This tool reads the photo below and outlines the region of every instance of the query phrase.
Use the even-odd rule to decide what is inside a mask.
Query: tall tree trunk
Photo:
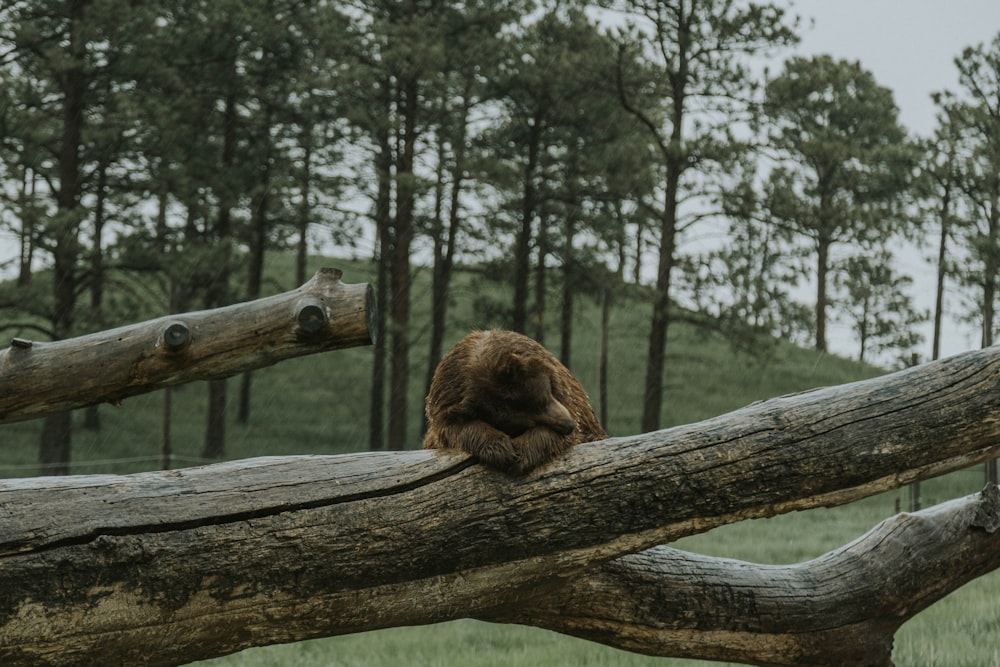
[[[541,139],[540,121],[533,119],[529,131],[527,147],[527,159],[523,175],[523,194],[520,227],[516,235],[514,251],[514,274],[513,278],[514,290],[511,329],[521,333],[526,333],[527,315],[527,304],[529,287],[531,242],[532,228],[537,209],[536,171],[538,167]]]
[[[859,339],[859,352],[858,361],[864,364],[867,348],[867,344],[869,336],[869,323],[872,316],[871,309],[870,300],[867,296],[862,299],[861,308],[861,318],[860,329],[858,333]]]
[[[539,213],[539,223],[536,241],[537,252],[535,261],[534,300],[534,333],[533,338],[538,342],[544,345],[545,337],[548,284],[548,275],[546,264],[550,252],[549,238],[548,213],[543,206]]]
[[[644,244],[643,241],[643,226],[641,222],[637,222],[637,227],[635,239],[635,264],[633,268],[633,284],[637,286],[642,284],[642,256]]]
[[[164,470],[171,468],[173,454],[172,449],[172,427],[173,388],[169,387],[163,389],[161,411],[160,456],[160,468]],[[164,184],[158,195],[157,224],[157,246],[165,255],[169,250],[167,219],[168,193],[167,188]],[[182,303],[181,291],[176,273],[167,271],[168,287],[166,308],[168,313],[182,312],[186,303]]]
[[[202,454],[203,459],[218,459],[225,456],[226,409],[228,398],[228,389],[226,380],[213,380],[208,382],[208,407],[205,437],[205,443]]]
[[[396,176],[397,205],[393,225],[391,266],[390,270],[391,292],[390,318],[392,327],[388,432],[388,445],[390,449],[404,449],[407,442],[409,377],[410,251],[414,233],[415,186],[413,169],[417,131],[416,120],[418,84],[412,79],[405,83],[401,93],[401,146],[397,153]]]
[[[105,208],[107,189],[107,161],[102,161],[98,169],[97,175],[98,179],[94,215],[94,230],[93,245],[91,253],[90,300],[90,308],[88,329],[99,330],[104,328],[103,313],[103,299],[104,277],[103,252],[102,239],[105,220]],[[83,427],[89,430],[96,431],[100,429],[100,414],[98,405],[92,405],[85,408]]]
[[[946,274],[946,264],[948,229],[948,220],[950,216],[950,197],[947,190],[942,205],[941,222],[936,269],[937,273],[933,327],[932,352],[932,361],[937,361],[940,357],[944,293]],[[915,481],[910,486],[910,511],[915,512],[922,509],[922,490],[920,481]]]
[[[43,445],[40,450],[39,461],[39,475],[70,475],[70,467],[72,418],[72,412],[64,412],[44,417],[42,425],[41,438]]]
[[[298,208],[297,225],[298,239],[296,247],[296,258],[295,285],[302,285],[306,279],[308,254],[308,231],[311,214],[310,192],[311,188],[311,169],[313,133],[313,128],[310,124],[306,123],[303,129],[302,146],[304,153],[302,175],[300,186],[301,201]]]
[[[81,184],[80,159],[87,82],[83,68],[85,46],[78,33],[84,14],[85,0],[72,0],[69,6],[68,65],[59,78],[63,96],[58,173],[59,187],[56,195],[59,214],[54,231],[55,241],[53,271],[53,308],[52,327],[56,340],[72,336],[77,290],[76,266],[80,251],[78,235],[82,216],[79,201]],[[71,413],[64,413],[46,417],[42,427],[39,458],[42,474],[68,475],[71,444]]]
[[[663,392],[666,345],[670,315],[670,301],[671,275],[675,260],[676,241],[677,203],[680,174],[680,164],[669,164],[664,193],[664,207],[661,218],[659,258],[647,355],[647,360],[641,428],[643,432],[658,430],[660,426]]]
[[[949,231],[950,209],[950,186],[946,185],[942,200],[940,215],[940,232],[937,259],[937,276],[934,313],[932,350],[932,360],[937,360],[940,356],[944,292],[946,273],[947,242]]]
[[[611,289],[605,285],[602,291],[600,341],[598,367],[598,391],[599,419],[602,426],[606,432],[610,433],[608,411],[608,367],[610,328],[610,319],[613,295]]]
[[[391,240],[390,235],[392,182],[391,178],[392,160],[392,151],[389,126],[386,121],[376,126],[375,135],[378,151],[375,156],[375,169],[377,181],[377,189],[374,208],[374,219],[376,234],[374,253],[376,270],[375,287],[375,336],[373,348],[369,427],[369,450],[376,451],[385,449],[385,405],[387,318],[385,306],[388,302],[389,262],[391,255]],[[389,118],[389,100],[383,102],[384,119]],[[388,91],[390,86],[387,81],[383,83],[383,90]]]
[[[986,272],[984,288],[982,346],[984,348],[992,346],[994,342],[995,310],[995,301],[997,294],[997,282],[1000,277],[1000,249],[998,245],[1000,241],[1000,196],[994,193],[989,218],[989,242],[987,252]],[[996,484],[998,480],[997,459],[985,462],[985,473],[986,483]]]
[[[467,101],[463,106],[457,134],[453,142],[453,160],[450,171],[451,184],[448,205],[448,223],[445,238],[435,239],[435,261],[432,291],[432,322],[428,369],[426,387],[428,391],[437,365],[443,355],[443,348],[447,325],[448,302],[454,265],[454,257],[461,220],[460,204],[463,179],[465,168],[465,148],[469,107]],[[426,430],[426,415],[424,415],[422,432]]]
[[[159,466],[161,470],[167,470],[171,468],[172,458],[172,435],[171,430],[173,387],[166,387],[162,392],[161,415],[161,424],[160,453]]]
[[[573,245],[576,232],[576,204],[571,202],[569,211],[566,216],[564,234],[563,261],[563,279],[561,298],[560,338],[560,360],[567,368],[571,368],[572,324],[576,275],[577,269]]]
[[[168,187],[165,183],[161,183],[157,195],[157,213],[155,225],[155,246],[161,253],[165,253],[169,250],[167,211],[169,200],[169,192]]]
[[[231,211],[233,196],[229,183],[224,181],[220,193],[219,209],[214,236],[218,242],[219,257],[216,271],[206,296],[208,308],[227,305],[230,300],[229,291],[230,269],[230,243],[232,235]],[[208,398],[205,437],[202,457],[208,459],[225,457],[225,436],[227,396],[227,379],[208,381]],[[225,96],[223,116],[223,137],[221,168],[227,172],[233,169],[235,162],[236,136],[236,95],[231,89]],[[234,62],[232,76],[236,77]],[[227,173],[227,181],[232,175]]]
[[[265,144],[263,163],[260,168],[257,190],[251,201],[251,212],[246,296],[249,301],[260,297],[263,277],[268,231],[268,209],[271,179],[271,143],[270,138],[271,120],[268,112],[265,119],[263,137]],[[241,375],[240,389],[237,412],[237,421],[244,425],[249,423],[251,407],[252,370]]]
[[[160,448],[160,470],[170,469],[173,457],[172,444],[172,431],[173,387],[168,386],[162,391]],[[176,276],[168,273],[168,288],[167,313],[173,313],[182,312],[184,309]],[[162,196],[160,200],[161,212],[165,220],[166,197]]]
[[[816,331],[816,349],[821,352],[827,352],[826,327],[827,295],[827,287],[829,263],[830,240],[822,235],[817,241],[817,292],[815,317]]]
[[[981,336],[981,348],[990,347],[993,343],[993,329],[995,316],[993,301],[996,297],[996,277],[987,275],[983,285],[983,312]]]
[[[445,188],[445,165],[447,158],[445,138],[441,135],[438,139],[438,151],[435,177],[433,214],[431,224],[431,233],[433,245],[432,253],[433,257],[431,295],[431,320],[430,341],[427,367],[425,377],[425,396],[429,393],[435,371],[442,354],[447,307],[448,289],[445,261],[446,249],[450,244],[445,237],[444,210]],[[424,412],[421,422],[421,436],[427,431],[428,419]]]
[[[20,242],[19,265],[17,284],[20,288],[30,284],[32,276],[32,265],[35,247],[36,219],[35,187],[37,175],[35,171],[24,165],[22,173],[22,181],[19,196],[21,227],[19,238]]]

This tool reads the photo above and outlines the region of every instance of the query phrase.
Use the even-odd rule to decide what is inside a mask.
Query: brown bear
[[[423,448],[451,448],[463,450],[488,466],[516,474],[524,474],[564,453],[579,443],[604,439],[607,435],[594,414],[584,389],[571,372],[540,344],[526,336],[509,330],[472,331],[447,353],[436,368],[426,402],[428,428],[423,443]]]

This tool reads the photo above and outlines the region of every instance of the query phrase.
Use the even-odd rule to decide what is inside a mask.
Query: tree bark
[[[680,168],[672,165],[667,168],[668,175],[665,190],[664,210],[661,215],[660,244],[657,275],[648,343],[646,373],[644,385],[643,411],[641,419],[642,431],[660,429],[663,401],[663,391],[667,340],[670,317],[671,276],[675,261],[677,222],[677,202],[680,173]]]
[[[0,354],[0,424],[31,419],[101,402],[117,402],[127,397],[186,382],[226,377],[245,370],[267,366],[288,358],[334,349],[370,344],[372,335],[370,325],[375,308],[368,284],[346,285],[340,281],[341,273],[338,269],[321,269],[309,282],[295,290],[255,301],[211,310],[166,316],[155,320],[67,340],[39,343],[18,339]]]
[[[379,149],[375,156],[375,169],[378,182],[374,210],[374,219],[376,235],[374,254],[376,272],[375,287],[377,304],[387,304],[389,291],[389,264],[391,256],[390,221],[392,152],[388,126],[378,128],[376,135]],[[385,390],[386,368],[386,315],[384,308],[376,311],[372,325],[375,333],[372,362],[371,391],[369,421],[369,450],[376,451],[385,449]]]
[[[53,297],[52,330],[56,340],[72,336],[78,288],[77,264],[81,251],[78,235],[83,216],[79,201],[82,187],[81,152],[88,82],[84,66],[86,43],[80,33],[85,13],[86,1],[74,0],[68,4],[65,64],[56,68],[56,75],[63,98],[57,169],[59,184],[56,194],[58,215],[50,232],[54,237],[52,279]],[[39,454],[42,474],[68,475],[72,432],[70,415],[49,415],[42,429]]]
[[[235,205],[236,195],[233,184],[226,178],[216,185],[219,201],[219,208],[213,231],[219,254],[216,260],[215,273],[206,290],[206,307],[213,308],[229,305],[233,301],[230,286],[232,253],[230,247],[233,242],[232,210]],[[202,453],[202,458],[221,458],[225,452],[225,435],[227,392],[227,378],[209,380],[205,435]],[[222,123],[222,145],[220,166],[223,174],[232,173],[235,162],[237,143],[237,101],[234,83],[236,76],[236,58],[234,53],[230,62],[231,76],[226,86],[228,90],[225,95]]]
[[[295,268],[296,284],[302,284],[305,280],[308,256],[308,236],[310,221],[312,215],[311,202],[313,135],[315,129],[311,122],[307,121],[303,123],[301,139],[301,147],[303,152],[301,176],[299,186],[301,199],[296,211],[296,229],[298,236],[296,244],[296,257]]]
[[[425,394],[429,392],[435,370],[443,355],[449,301],[457,241],[461,220],[461,194],[463,177],[467,167],[465,158],[468,116],[470,107],[466,90],[454,140],[452,162],[449,169],[450,185],[448,200],[448,221],[446,227],[443,217],[445,185],[444,181],[446,154],[444,139],[439,139],[438,171],[435,189],[435,211],[433,229],[433,257],[431,301],[431,326],[427,368],[425,379]],[[427,429],[427,418],[425,413],[421,421],[421,438]]]
[[[772,399],[707,421],[648,434],[579,445],[568,457],[520,479],[475,465],[462,454],[426,451],[258,459],[168,472],[0,481],[0,664],[176,664],[233,652],[251,646],[465,617],[536,624],[634,650],[720,659],[721,655],[772,664],[887,664],[892,633],[905,618],[972,578],[996,567],[1000,558],[1000,503],[995,487],[976,497],[879,526],[869,537],[801,566],[767,567],[683,554],[657,545],[734,521],[847,502],[982,461],[1000,452],[1000,351],[988,348],[874,379]]]
[[[943,191],[939,213],[940,229],[936,267],[937,276],[935,294],[935,302],[933,319],[932,360],[937,360],[940,356],[942,321],[943,317],[945,282],[947,269],[947,242],[950,231],[951,209],[951,185],[946,181],[942,183]]]
[[[18,195],[19,209],[18,213],[21,220],[21,227],[18,233],[20,250],[19,255],[19,265],[17,283],[17,287],[24,287],[30,284],[32,279],[32,266],[34,258],[36,230],[38,213],[35,189],[37,174],[26,165],[22,165],[22,181]]]
[[[711,558],[662,546],[620,558],[570,580],[566,585],[507,618],[486,618],[542,627],[644,654],[791,667],[842,665],[890,665],[894,633],[907,620],[962,585],[1000,566],[996,517],[1000,509],[1000,492],[992,485],[983,492],[914,514],[902,514],[886,520],[855,542],[808,562],[786,566],[760,565],[721,558]],[[725,641],[705,641],[711,633],[726,633]]]
[[[410,345],[411,282],[410,255],[415,230],[416,187],[414,165],[418,129],[417,122],[419,84],[414,77],[401,84],[399,110],[402,117],[396,166],[396,213],[392,220],[390,320],[391,332],[389,402],[387,436],[389,449],[405,449],[407,442],[408,410],[410,363],[409,357]]]
[[[827,352],[826,328],[828,274],[829,270],[829,254],[831,242],[828,237],[821,235],[817,242],[817,291],[815,321],[816,333],[816,349],[821,352]]]
[[[522,179],[522,195],[520,224],[516,234],[513,252],[514,268],[513,282],[514,290],[512,310],[511,330],[526,334],[527,328],[529,284],[532,230],[537,213],[538,197],[536,180],[542,140],[542,128],[540,118],[536,116],[529,121],[527,141],[525,148],[527,152]]]
[[[574,247],[574,242],[577,231],[576,225],[578,210],[575,187],[571,185],[570,202],[565,216],[562,261],[562,279],[560,309],[560,351],[559,360],[568,368],[572,368],[572,342],[574,299],[580,272]]]
[[[103,299],[105,279],[103,233],[106,215],[107,179],[108,161],[102,160],[98,165],[94,215],[94,228],[90,260],[90,311],[88,315],[88,331],[99,330],[105,326],[103,310]],[[99,431],[101,426],[99,405],[90,405],[84,411],[83,427],[88,430]]]
[[[548,287],[548,275],[547,264],[550,252],[549,215],[546,206],[540,204],[538,212],[539,221],[535,243],[536,249],[534,279],[534,302],[532,306],[533,314],[532,318],[534,331],[532,337],[541,344],[545,345],[546,329],[546,318]]]
[[[995,303],[997,291],[997,284],[1000,279],[1000,193],[994,188],[991,199],[991,204],[989,212],[989,239],[986,264],[983,304],[983,332],[982,347],[988,347],[994,345]],[[988,483],[996,484],[998,480],[998,469],[996,459],[985,462],[985,476]],[[1000,179],[996,179],[992,182],[997,183]]]
[[[601,306],[601,318],[598,363],[598,414],[601,425],[606,432],[610,433],[608,383],[609,371],[608,367],[609,355],[610,323],[613,295],[611,289],[607,286],[602,289]]]
[[[246,299],[250,300],[259,298],[262,289],[266,251],[270,224],[268,213],[270,203],[272,150],[270,133],[273,124],[268,111],[261,131],[264,154],[257,172],[256,192],[251,198],[251,217],[248,231],[249,249],[247,267]],[[247,371],[242,374],[238,400],[237,421],[245,426],[250,421],[253,371]],[[218,414],[223,418],[222,428],[224,433],[224,416],[225,404],[223,403]],[[209,409],[209,415],[215,414],[215,410]]]

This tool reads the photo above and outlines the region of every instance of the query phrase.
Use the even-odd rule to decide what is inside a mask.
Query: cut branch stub
[[[294,291],[226,307],[177,315],[66,340],[40,343],[15,339],[9,348],[0,351],[0,424],[20,421],[102,402],[116,403],[127,397],[186,382],[217,379],[269,365],[292,357],[372,343],[375,308],[373,292],[369,284],[344,285],[338,269],[320,269],[309,281]]]
[[[186,325],[181,322],[173,322],[164,330],[163,341],[168,350],[175,353],[184,349],[191,340],[190,331]]]
[[[296,320],[304,333],[310,334],[314,334],[322,329],[326,323],[326,314],[321,304],[317,301],[310,299],[304,299],[299,305],[297,311]]]

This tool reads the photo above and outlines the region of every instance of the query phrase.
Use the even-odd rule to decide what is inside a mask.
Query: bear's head
[[[470,421],[483,420],[513,438],[532,428],[541,426],[549,428],[561,435],[569,435],[576,428],[576,423],[568,408],[553,395],[551,367],[542,359],[532,355],[512,352],[499,359],[495,359],[481,368],[483,374],[474,376],[475,381],[467,384],[465,394],[453,413],[457,418]]]

